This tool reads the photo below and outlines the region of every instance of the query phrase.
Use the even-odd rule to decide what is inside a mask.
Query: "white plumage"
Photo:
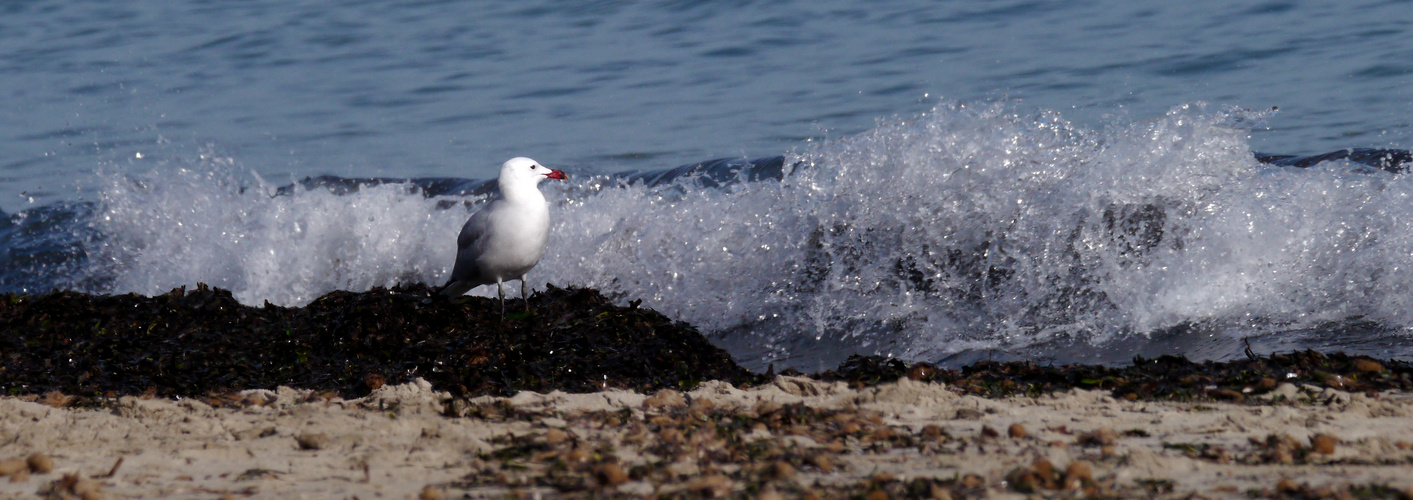
[[[440,293],[454,298],[480,285],[496,284],[504,317],[504,280],[520,279],[522,294],[528,300],[525,274],[537,264],[545,253],[549,229],[548,205],[537,185],[545,179],[566,179],[564,172],[544,167],[530,158],[516,157],[503,163],[498,180],[499,196],[473,214],[462,228],[457,241],[458,251],[451,277]]]

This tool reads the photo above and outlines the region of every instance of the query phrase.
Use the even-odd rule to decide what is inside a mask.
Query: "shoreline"
[[[422,380],[379,388],[363,399],[343,399],[304,389],[248,390],[222,408],[191,399],[121,397],[106,409],[70,409],[10,397],[0,398],[0,461],[42,452],[54,461],[54,472],[0,482],[0,496],[23,496],[64,487],[64,474],[83,475],[106,498],[342,497],[427,498],[530,496],[577,498],[617,496],[804,498],[948,498],[1094,495],[1128,497],[1324,497],[1346,492],[1359,498],[1413,497],[1413,393],[1392,390],[1371,395],[1283,383],[1268,396],[1241,402],[1128,401],[1103,391],[1073,389],[1029,397],[981,398],[942,384],[906,379],[862,388],[801,377],[777,376],[772,382],[747,389],[712,380],[691,391],[662,390],[652,394],[620,390],[572,394],[557,391],[457,399]]]
[[[1413,364],[1312,350],[1201,364],[1178,357],[1138,358],[1129,366],[1065,365],[983,361],[958,369],[857,355],[836,368],[806,376],[794,370],[763,374],[747,372],[692,327],[647,309],[616,306],[593,290],[552,288],[531,298],[536,314],[499,321],[493,301],[433,302],[422,286],[330,294],[305,308],[245,307],[220,290],[200,286],[155,297],[83,295],[70,292],[0,299],[0,353],[7,357],[0,379],[0,489],[0,499],[40,494],[58,498],[258,498],[645,497],[840,498],[1111,497],[1212,498],[1413,498]],[[27,467],[29,458],[53,461],[53,470]]]

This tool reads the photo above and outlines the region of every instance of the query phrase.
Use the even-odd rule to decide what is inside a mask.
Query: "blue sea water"
[[[1299,168],[1257,162],[1253,153],[1310,155],[1352,148],[1413,148],[1413,2],[892,2],[152,2],[0,2],[0,291],[35,293],[54,289],[153,294],[201,281],[232,290],[243,303],[298,305],[335,289],[359,290],[411,281],[440,284],[450,271],[456,230],[486,193],[474,188],[510,156],[528,156],[570,172],[571,181],[546,188],[556,221],[549,253],[532,280],[598,288],[696,324],[748,366],[828,367],[854,352],[959,363],[982,358],[1117,362],[1136,354],[1222,358],[1240,355],[1245,341],[1264,351],[1311,347],[1411,357],[1413,271],[1412,181],[1398,174],[1339,159]],[[645,182],[664,170],[713,158],[775,158],[770,175]],[[348,190],[343,179],[387,179]]]

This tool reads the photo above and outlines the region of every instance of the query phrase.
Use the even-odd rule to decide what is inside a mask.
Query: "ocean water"
[[[245,304],[301,305],[327,292],[417,282],[440,284],[450,271],[456,231],[488,193],[484,183],[509,156],[530,156],[570,173],[570,181],[544,185],[555,222],[546,259],[531,274],[532,284],[591,286],[697,325],[748,367],[830,368],[853,352],[957,364],[985,358],[1114,363],[1162,353],[1217,360],[1257,352],[1314,347],[1413,358],[1411,182],[1399,165],[1340,153],[1351,148],[1382,148],[1393,158],[1413,146],[1410,2],[1135,5],[1127,2],[899,2],[880,6],[841,2],[363,3],[39,2],[0,3],[0,291],[38,293],[54,289],[153,294],[199,281],[230,289]],[[1325,161],[1272,163],[1265,154],[1305,156],[1332,153]]]

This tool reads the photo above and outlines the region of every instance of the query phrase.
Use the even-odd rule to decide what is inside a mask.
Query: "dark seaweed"
[[[856,386],[866,386],[908,377],[918,380],[944,382],[962,392],[989,397],[1032,395],[1073,388],[1111,390],[1115,396],[1130,399],[1213,400],[1241,401],[1250,396],[1266,393],[1283,383],[1324,387],[1353,392],[1369,392],[1393,389],[1413,390],[1413,366],[1405,361],[1377,360],[1367,357],[1309,350],[1261,357],[1249,352],[1247,360],[1194,362],[1178,356],[1165,356],[1154,359],[1135,358],[1132,365],[1123,367],[1080,365],[1045,366],[1030,362],[1003,362],[982,361],[958,370],[941,369],[926,363],[908,364],[898,360],[878,357],[852,356],[837,369],[815,374],[818,379],[844,381]]]
[[[586,392],[609,387],[649,391],[664,388],[685,389],[707,379],[741,381],[750,375],[688,324],[673,321],[650,309],[616,306],[594,290],[551,287],[531,298],[532,314],[510,314],[502,324],[497,301],[471,297],[452,302],[435,296],[429,287],[414,285],[358,293],[332,292],[302,308],[250,307],[239,304],[228,291],[198,285],[193,292],[180,288],[154,298],[135,295],[99,296],[64,291],[40,296],[0,295],[0,390],[9,395],[61,392],[82,398],[145,393],[161,396],[197,396],[238,389],[286,386],[335,391],[347,397],[363,394],[383,383],[402,383],[419,376],[456,395],[511,394],[519,390]],[[521,311],[523,303],[511,303],[510,311]]]
[[[0,394],[16,396],[61,393],[88,399],[138,394],[168,397],[198,397],[244,389],[288,386],[360,396],[381,385],[403,383],[419,376],[455,396],[508,395],[520,390],[586,392],[615,387],[651,392],[662,388],[691,389],[704,380],[724,380],[741,386],[763,383],[774,373],[753,376],[691,326],[637,305],[617,306],[594,290],[550,287],[530,298],[533,314],[511,314],[502,323],[497,301],[483,298],[440,299],[425,285],[408,285],[359,293],[335,291],[301,308],[243,306],[227,291],[198,285],[194,291],[180,288],[154,298],[135,295],[100,296],[71,292],[31,295],[0,294]],[[1136,358],[1131,366],[1042,365],[1031,362],[979,362],[958,370],[879,357],[853,356],[838,368],[811,376],[863,387],[904,378],[946,383],[959,392],[991,397],[1034,395],[1074,388],[1109,390],[1122,399],[1237,400],[1268,392],[1284,382],[1358,392],[1413,388],[1413,367],[1408,362],[1306,351],[1223,362],[1194,362],[1180,357]],[[509,311],[522,311],[523,303],[513,299]]]

